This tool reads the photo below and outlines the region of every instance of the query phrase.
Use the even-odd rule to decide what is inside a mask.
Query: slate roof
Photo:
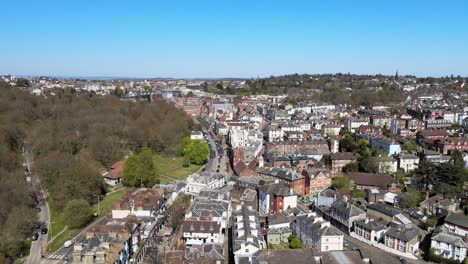
[[[268,216],[268,223],[270,226],[273,225],[288,223],[290,223],[292,219],[289,216],[281,214],[275,214],[277,215],[272,215]]]
[[[283,179],[289,181],[294,181],[300,179],[302,179],[304,176],[297,172],[293,171],[288,171],[290,170],[274,167],[270,168],[268,168],[259,170],[258,173]]]
[[[420,234],[420,230],[416,227],[406,228],[398,227],[394,227],[387,231],[385,235],[402,241],[409,242]]]
[[[283,197],[287,196],[291,196],[294,194],[290,192],[290,188],[284,184],[278,183],[279,184],[274,184],[264,185],[259,188],[262,191],[269,194],[273,194],[277,196],[283,196]]]
[[[348,206],[347,202],[346,202],[343,200],[338,200],[331,204],[331,208],[334,208],[335,210],[340,212],[346,216],[347,218],[360,215],[366,212],[363,211],[363,210],[351,204]]]
[[[468,216],[466,216],[450,212],[445,219],[445,223],[449,223],[466,228],[468,229]]]
[[[379,221],[372,219],[367,219],[365,220],[360,220],[353,222],[356,223],[354,224],[363,227],[368,230],[377,231],[385,229],[388,223],[384,221]],[[367,222],[365,221],[368,220]]]
[[[201,220],[203,221],[195,220],[184,220],[182,223],[182,229],[184,233],[219,233],[220,229],[220,224],[214,221],[209,221]]]
[[[394,208],[386,204],[380,203],[374,203],[376,204],[371,204],[367,206],[367,209],[370,209],[381,213],[388,216],[392,217],[397,215],[401,213],[400,212]]]
[[[431,238],[431,240],[439,241],[448,244],[456,246],[463,248],[468,248],[468,243],[464,241],[463,237],[460,236],[450,232],[446,227],[442,225],[443,226],[439,226],[435,229]]]

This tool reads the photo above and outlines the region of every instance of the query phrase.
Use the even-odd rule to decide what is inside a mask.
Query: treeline
[[[228,84],[216,83],[207,83],[203,86],[206,91],[221,94],[251,95],[260,94],[266,94],[277,95],[288,94],[287,100],[291,103],[314,100],[336,104],[369,105],[384,103],[398,103],[406,99],[399,85],[395,81],[397,76],[371,75],[365,75],[345,74],[339,73],[337,74],[323,74],[319,75],[301,74],[295,74],[280,76],[272,76],[268,78],[262,78],[247,80],[244,88],[235,89]],[[421,84],[441,84],[449,89],[459,87],[466,79],[459,76],[450,76],[439,78],[417,78],[413,76],[404,76],[411,77],[416,81],[416,85]],[[404,85],[405,81],[398,81]]]
[[[163,102],[149,103],[139,102],[135,103],[123,101],[114,96],[97,96],[89,93],[77,94],[71,90],[64,90],[46,98],[32,95],[19,89],[0,84],[0,111],[1,115],[0,146],[0,175],[3,181],[1,195],[3,195],[0,220],[1,227],[12,227],[7,225],[9,217],[17,217],[17,211],[23,203],[26,209],[31,201],[18,165],[21,161],[17,154],[21,141],[25,141],[34,158],[33,169],[40,177],[42,183],[48,191],[50,198],[56,200],[56,204],[62,211],[68,201],[83,199],[91,204],[96,201],[95,196],[105,192],[101,172],[131,152],[136,153],[147,147],[156,152],[180,153],[180,140],[188,134],[193,124],[191,118],[171,104]],[[2,250],[2,254],[10,256],[16,250]],[[16,232],[5,232],[1,235],[14,234],[22,240],[25,236],[18,236]],[[19,222],[34,218],[23,217],[14,224],[20,226]],[[9,239],[5,238],[0,241],[0,247]],[[24,233],[29,236],[31,229]],[[5,247],[11,247],[9,242]]]
[[[0,83],[0,183],[0,263],[9,263],[16,257],[20,255],[22,250],[27,250],[25,239],[31,235],[37,214],[34,209],[34,203],[29,193],[22,164],[21,149],[22,142],[26,131],[25,126],[21,121],[24,116],[24,109],[22,108],[21,101],[16,101],[15,93],[11,91],[13,88],[5,88]]]

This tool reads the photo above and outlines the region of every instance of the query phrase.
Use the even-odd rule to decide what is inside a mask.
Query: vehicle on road
[[[41,229],[41,234],[47,234],[48,232],[48,228],[45,227]]]
[[[37,207],[35,208],[36,212],[41,212],[41,208],[39,207]]]
[[[39,234],[37,233],[33,233],[32,237],[32,241],[36,241],[39,237]]]
[[[345,247],[349,246],[349,245],[348,241],[344,240],[346,241],[343,241],[343,246]]]
[[[73,240],[69,240],[64,243],[64,247],[67,248],[71,247],[75,242],[74,238]]]

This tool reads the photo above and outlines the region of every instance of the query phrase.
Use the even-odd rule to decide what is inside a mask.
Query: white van
[[[64,243],[64,247],[67,248],[71,247],[75,242],[75,240],[69,240]]]

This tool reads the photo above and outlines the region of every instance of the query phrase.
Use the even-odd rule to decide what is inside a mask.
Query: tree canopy
[[[189,140],[185,139],[183,141],[183,155],[188,159],[190,163],[194,163],[195,164],[200,165],[206,162],[208,158],[209,154],[209,148],[208,144],[204,141],[197,139],[193,140],[187,139]]]
[[[92,212],[90,204],[86,200],[82,199],[77,199],[75,200],[71,200],[67,202],[64,212],[64,216],[65,224],[71,228],[76,228],[81,227],[87,224],[92,218]]]
[[[125,161],[123,171],[123,183],[128,186],[132,186],[137,187],[141,185],[148,187],[152,187],[160,181],[157,179],[156,170],[153,160],[153,154],[150,148],[144,148],[140,153],[136,155],[132,155]]]

